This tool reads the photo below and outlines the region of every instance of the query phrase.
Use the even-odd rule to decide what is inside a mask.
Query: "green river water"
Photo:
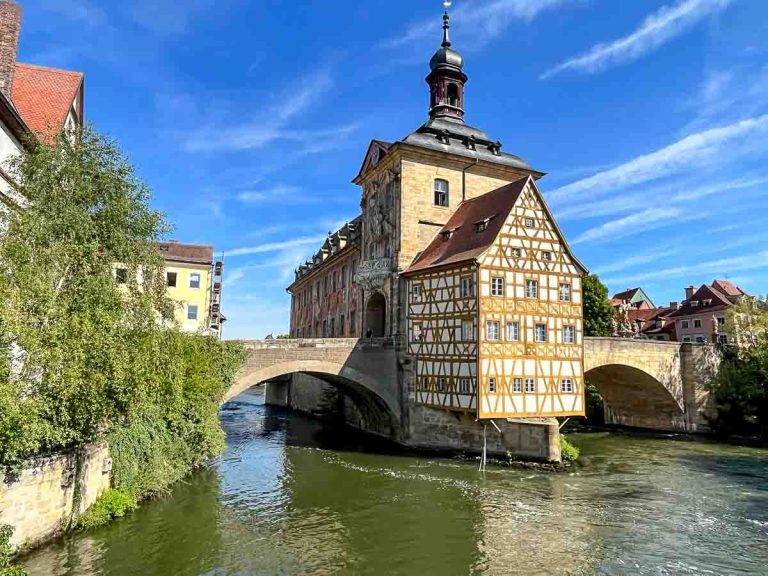
[[[263,406],[261,395],[251,391],[224,408],[221,419],[229,442],[221,460],[175,487],[169,496],[146,503],[131,515],[95,531],[68,536],[34,552],[23,561],[30,575],[125,576],[398,574],[419,575],[514,574],[528,575],[607,574],[689,575],[768,574],[768,451],[717,444],[610,434],[575,434],[570,437],[581,449],[587,463],[568,473],[555,474],[491,467],[482,475],[474,462],[399,454],[369,439],[338,431],[293,413]]]

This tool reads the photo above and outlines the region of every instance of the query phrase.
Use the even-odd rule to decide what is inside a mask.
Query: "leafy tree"
[[[117,488],[137,498],[162,488],[218,452],[224,443],[218,420],[219,403],[243,356],[238,347],[163,326],[159,320],[167,305],[162,258],[154,243],[169,230],[162,214],[149,208],[149,191],[115,145],[88,128],[70,138],[62,136],[54,148],[40,144],[10,167],[19,182],[19,192],[29,199],[29,208],[0,215],[5,233],[0,239],[0,395],[0,465],[13,468],[31,455],[74,448],[102,437],[108,438],[114,461],[113,479]]]
[[[597,275],[593,274],[584,278],[582,284],[584,323],[585,336],[598,337],[612,336],[613,328],[614,311],[608,298],[608,288],[602,283]]]
[[[760,435],[768,441],[768,304],[764,298],[746,299],[731,308],[728,313],[727,325],[729,333],[733,335],[736,345],[721,346],[722,361],[718,373],[709,386],[718,413],[712,424],[716,431],[722,434],[741,434]]]

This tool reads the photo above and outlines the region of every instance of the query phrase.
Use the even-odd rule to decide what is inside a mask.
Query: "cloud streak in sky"
[[[453,12],[456,21],[461,23],[461,34],[466,37],[481,38],[485,41],[498,36],[514,21],[530,21],[542,12],[556,8],[562,5],[572,3],[574,0],[490,0],[482,2],[465,3]],[[398,48],[421,41],[429,37],[437,38],[441,23],[437,17],[433,17],[428,20],[420,22],[411,26],[401,35],[384,42],[383,47],[388,48]]]
[[[325,235],[317,235],[319,236],[301,237],[290,240],[278,242],[267,243],[249,247],[236,248],[225,252],[226,257],[232,257],[264,253],[273,252],[293,247],[320,243],[325,239]]]
[[[726,146],[730,146],[746,137],[752,138],[749,145],[758,145],[764,148],[765,141],[753,138],[758,134],[768,133],[768,114],[745,119],[726,126],[710,129],[687,136],[672,144],[654,152],[639,156],[630,161],[613,168],[556,189],[549,193],[548,197],[553,204],[571,204],[582,201],[587,197],[592,198],[616,190],[656,180],[666,176],[683,172],[723,154]]]
[[[683,33],[708,16],[726,8],[731,0],[680,0],[676,4],[664,6],[654,13],[645,18],[639,27],[630,34],[611,42],[597,44],[583,54],[565,61],[552,68],[541,75],[541,79],[546,79],[567,70],[591,74],[599,72],[613,66],[636,60]]]

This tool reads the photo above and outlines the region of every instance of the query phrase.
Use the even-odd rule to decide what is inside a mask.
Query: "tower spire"
[[[443,37],[441,46],[430,61],[430,73],[426,80],[430,87],[430,118],[435,119],[440,118],[463,122],[464,112],[464,86],[467,80],[467,75],[462,70],[464,62],[462,56],[453,49],[449,34],[450,26],[450,16],[448,10],[452,4],[452,0],[444,0],[443,29]]]
[[[450,21],[450,16],[448,10],[452,3],[450,0],[443,1],[443,4],[445,9],[443,17],[443,38],[442,47],[447,48],[451,46],[451,42],[449,37]]]

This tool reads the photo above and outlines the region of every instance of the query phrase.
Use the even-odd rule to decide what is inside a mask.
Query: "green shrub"
[[[560,444],[561,458],[563,462],[575,462],[579,458],[580,454],[580,450],[569,441],[565,436],[561,435],[560,438]]]
[[[76,523],[77,527],[83,529],[89,529],[103,525],[116,518],[120,518],[137,507],[137,502],[133,495],[118,490],[110,489],[100,496],[98,500],[83,514],[79,517]]]
[[[12,555],[12,548],[10,544],[10,539],[14,531],[13,527],[6,525],[0,525],[0,576],[26,576],[26,572],[19,567],[13,564]]]

